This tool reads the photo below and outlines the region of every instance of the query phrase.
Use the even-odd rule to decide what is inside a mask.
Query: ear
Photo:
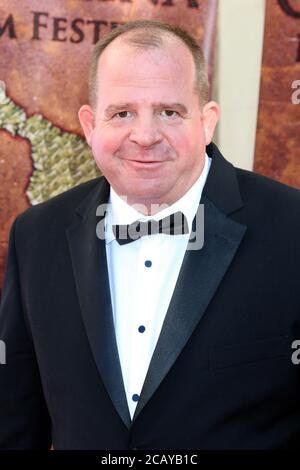
[[[219,119],[220,113],[220,109],[219,105],[215,102],[211,101],[207,103],[203,106],[202,116],[204,129],[206,142],[206,145],[209,145],[211,143],[216,125]]]
[[[94,128],[94,114],[92,108],[88,105],[84,105],[79,109],[78,116],[79,120],[82,128],[85,135],[86,140],[89,146],[91,146],[92,136]]]

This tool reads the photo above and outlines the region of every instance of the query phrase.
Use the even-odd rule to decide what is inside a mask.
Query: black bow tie
[[[140,221],[136,221],[128,225],[112,225],[112,229],[116,239],[119,244],[122,245],[130,243],[142,237],[142,236],[163,233],[171,235],[181,235],[189,232],[187,219],[182,212],[177,212],[157,221],[152,219],[146,222]]]

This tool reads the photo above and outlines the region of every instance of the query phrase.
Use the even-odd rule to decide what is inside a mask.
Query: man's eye
[[[117,113],[113,116],[115,117],[118,118],[125,118],[129,117],[130,113],[127,111],[121,111]]]
[[[170,109],[166,109],[162,111],[163,118],[164,117],[175,117],[179,114],[175,111]]]

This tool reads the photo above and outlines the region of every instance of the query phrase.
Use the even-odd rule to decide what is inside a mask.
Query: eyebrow
[[[172,109],[177,110],[181,113],[185,115],[189,113],[187,109],[183,104],[179,103],[157,103],[153,105],[153,109],[155,110],[164,109]],[[133,108],[134,107],[134,103],[127,103],[126,102],[122,103],[109,105],[105,110],[104,113],[108,116],[119,112],[122,110],[129,110]]]

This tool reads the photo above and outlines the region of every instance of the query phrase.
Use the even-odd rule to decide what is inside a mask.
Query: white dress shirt
[[[183,212],[187,219],[190,232],[192,226],[192,222],[197,211],[202,192],[210,167],[211,159],[206,155],[203,171],[197,180],[187,193],[173,204],[152,216],[146,216],[129,205],[111,188],[105,219],[105,233],[106,251],[115,331],[124,384],[131,418],[133,417],[146,375],[168,308],[175,286],[189,239],[189,234],[179,235],[157,234],[146,236],[125,245],[120,245],[115,239],[111,226],[115,224],[129,224],[137,220],[144,221],[151,219],[158,220],[178,211]]]

